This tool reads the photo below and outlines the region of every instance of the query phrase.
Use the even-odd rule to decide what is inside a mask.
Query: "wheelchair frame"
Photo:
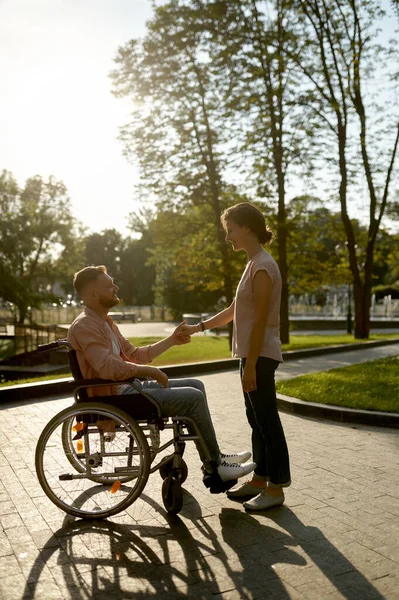
[[[69,383],[74,386],[74,405],[55,415],[45,427],[38,440],[35,457],[36,471],[42,488],[49,499],[58,507],[73,516],[92,519],[105,518],[116,514],[129,507],[141,494],[151,474],[158,470],[163,480],[162,497],[165,508],[171,514],[178,514],[183,506],[182,485],[187,477],[188,469],[183,457],[186,441],[200,441],[205,455],[210,460],[209,452],[194,420],[185,416],[163,417],[158,403],[145,391],[135,384],[134,379],[120,381],[96,379],[83,380],[75,352],[67,340],[63,339],[39,347],[39,351],[49,351],[66,347],[73,378]],[[138,403],[129,407],[129,412],[113,405],[110,399],[117,399],[118,395],[88,397],[87,389],[107,385],[118,385],[128,383],[136,390]],[[171,429],[174,436],[159,447],[149,446],[147,437],[143,432],[155,426],[156,430]],[[115,422],[115,432],[110,432],[100,425],[101,421]],[[157,462],[155,457],[173,445],[173,452]],[[113,452],[109,448],[114,440],[113,435],[118,437],[118,446]],[[210,481],[204,479],[204,484],[217,494],[221,489],[213,490]],[[75,473],[64,472],[67,466],[74,467]],[[185,432],[189,427],[196,435]]]

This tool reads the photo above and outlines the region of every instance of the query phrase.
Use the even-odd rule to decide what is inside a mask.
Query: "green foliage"
[[[86,237],[85,244],[85,256],[87,265],[99,265],[104,264],[111,276],[118,280],[121,274],[120,263],[125,244],[123,237],[116,229],[105,229],[100,233],[96,232]]]
[[[0,223],[0,297],[14,306],[18,322],[23,322],[28,312],[28,307],[36,307],[43,301],[51,297],[48,290],[49,284],[55,281],[56,275],[54,268],[62,259],[62,254],[71,245],[74,235],[75,221],[71,214],[69,199],[64,184],[51,177],[46,183],[39,175],[28,179],[23,189],[19,188],[17,183],[9,172],[3,171],[0,177],[0,210],[2,217]]]
[[[114,229],[108,229],[89,235],[85,240],[85,264],[104,264],[120,289],[119,295],[124,305],[151,305],[154,301],[154,295],[152,289],[154,281],[154,267],[148,264],[148,262],[153,244],[150,232],[145,227],[141,229],[141,238],[123,237],[121,233]]]
[[[395,40],[381,45],[378,40],[380,26],[385,15],[378,0],[354,2],[292,0],[296,37],[301,42],[290,53],[303,73],[303,87],[307,94],[306,104],[325,134],[319,141],[320,149],[328,154],[330,164],[339,181],[336,185],[345,232],[354,292],[355,310],[355,334],[357,338],[368,337],[370,322],[369,309],[372,285],[375,244],[382,220],[387,208],[399,143],[399,129],[397,103],[383,102],[394,90],[397,68],[398,50]],[[365,177],[367,198],[367,234],[361,242],[354,230],[350,216],[351,189],[360,193],[359,173]],[[371,90],[378,86],[378,105]]]
[[[399,281],[399,234],[392,234],[385,230],[380,230],[376,240],[376,244],[373,267],[373,280],[374,286],[392,285]]]
[[[211,210],[207,207],[194,207],[183,212],[166,211],[160,212],[151,224],[151,230],[154,242],[150,263],[154,265],[156,272],[155,290],[157,302],[168,305],[177,319],[185,312],[196,311],[212,311],[218,301],[224,294],[224,266],[215,232],[215,227],[211,219]],[[229,257],[230,265],[230,276],[235,286],[237,284],[243,267],[244,256],[231,253]]]
[[[153,242],[149,233],[145,232],[140,239],[134,239],[130,238],[126,241],[123,253],[120,258],[120,277],[117,282],[120,289],[120,296],[123,300],[125,304],[138,305],[150,305],[154,304],[154,294],[153,289],[155,278],[155,269],[153,265],[149,263],[153,246]]]
[[[209,37],[204,23],[205,13],[195,8],[194,3],[171,1],[156,9],[143,42],[132,40],[119,50],[116,60],[117,68],[111,75],[116,95],[128,97],[132,102],[132,117],[130,123],[121,130],[126,156],[134,155],[140,166],[142,183],[148,198],[157,207],[157,218],[153,217],[149,228],[154,244],[150,261],[156,272],[154,289],[157,303],[170,305],[176,315],[181,313],[183,300],[188,302],[197,295],[199,304],[205,306],[214,305],[216,297],[224,296],[229,304],[233,297],[234,264],[225,241],[219,218],[224,208],[246,197],[232,185],[227,184],[225,174],[233,142],[225,105],[229,84],[212,69],[209,51]]]
[[[376,296],[377,301],[386,296],[390,294],[392,298],[399,299],[399,280],[387,285],[378,285],[373,288],[373,292]]]
[[[115,95],[128,97],[132,102],[132,119],[121,131],[121,138],[125,144],[125,152],[128,156],[135,155],[139,162],[143,181],[147,190],[155,194],[156,202],[167,208],[208,203],[213,204],[211,185],[219,187],[221,183],[221,167],[224,161],[221,144],[227,139],[223,129],[215,123],[221,117],[220,96],[206,58],[205,33],[195,24],[199,14],[189,9],[181,2],[169,2],[155,10],[154,18],[147,24],[148,32],[143,41],[132,40],[120,49],[116,58],[117,69],[111,74]]]
[[[169,304],[178,316],[186,300],[191,307],[191,296],[202,307],[211,306],[217,295],[232,299],[240,260],[233,259],[224,243],[219,218],[224,207],[243,199],[267,198],[273,213],[277,242],[272,251],[279,262],[283,281],[281,322],[288,336],[288,291],[308,291],[326,284],[349,283],[348,264],[354,284],[358,336],[368,336],[367,302],[371,283],[384,279],[384,261],[389,259],[382,247],[373,272],[373,253],[387,199],[384,189],[385,168],[383,160],[392,150],[378,143],[387,133],[376,121],[383,116],[392,131],[391,113],[376,111],[365,120],[362,110],[369,111],[363,92],[385,50],[375,45],[376,28],[383,14],[377,2],[343,3],[333,0],[321,3],[304,0],[230,1],[171,0],[155,7],[144,40],[130,40],[118,53],[112,77],[115,95],[130,99],[133,118],[120,132],[126,155],[139,161],[142,179],[142,198],[154,204],[159,214],[152,218],[152,246],[150,262],[155,270],[155,294],[158,302]],[[287,206],[288,174],[315,175],[315,168],[330,166],[341,181],[330,197],[341,200],[342,228],[337,217],[321,207],[305,206],[312,199],[304,197]],[[356,189],[360,168],[364,169],[370,200],[370,226],[368,232],[349,216],[350,188]],[[379,160],[371,165],[372,138]]]

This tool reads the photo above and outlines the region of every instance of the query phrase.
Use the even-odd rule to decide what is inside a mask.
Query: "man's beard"
[[[112,298],[110,298],[102,296],[98,300],[99,304],[104,308],[111,308],[119,304],[120,303],[120,299],[116,297]]]

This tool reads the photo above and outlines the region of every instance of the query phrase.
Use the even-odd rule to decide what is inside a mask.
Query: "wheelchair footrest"
[[[223,481],[217,471],[210,473],[205,473],[203,477],[203,481],[204,485],[208,488],[212,494],[219,494],[225,492],[232,487],[237,484],[237,479],[227,481]]]

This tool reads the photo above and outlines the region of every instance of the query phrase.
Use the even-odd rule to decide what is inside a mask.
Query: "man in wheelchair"
[[[117,293],[119,289],[108,273],[105,266],[87,266],[75,274],[74,287],[85,304],[85,309],[73,322],[68,333],[68,341],[75,350],[82,375],[86,379],[98,378],[117,381],[135,378],[135,389],[128,383],[89,388],[89,396],[121,396],[117,405],[129,413],[129,407],[139,398],[137,384],[159,404],[162,415],[166,417],[180,416],[189,417],[196,423],[207,451],[199,440],[195,440],[205,474],[217,474],[223,482],[233,481],[253,471],[256,465],[248,460],[251,455],[250,451],[236,454],[223,454],[219,449],[207,402],[205,387],[201,381],[194,379],[184,379],[168,380],[167,375],[157,368],[147,364],[173,346],[190,342],[190,336],[183,334],[181,330],[184,323],[180,324],[170,336],[151,345],[137,348],[124,338],[115,324],[108,315],[109,310],[120,302]]]

